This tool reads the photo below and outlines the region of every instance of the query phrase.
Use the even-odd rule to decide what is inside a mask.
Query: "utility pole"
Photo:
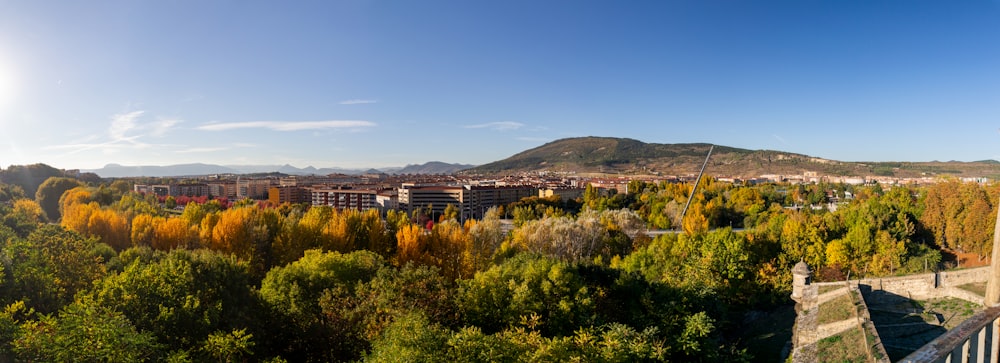
[[[703,164],[690,194],[688,200],[683,209],[680,218],[681,224],[683,227],[683,219],[692,201],[698,186],[703,175],[712,152],[714,148],[714,145],[710,145],[710,148]]]

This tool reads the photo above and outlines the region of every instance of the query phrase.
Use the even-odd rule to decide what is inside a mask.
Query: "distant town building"
[[[562,200],[574,200],[578,198],[582,198],[585,190],[584,188],[544,188],[539,190],[538,196],[541,198],[545,198],[550,197],[556,195],[560,196]]]
[[[152,193],[158,196],[163,196],[161,197],[177,195],[177,189],[176,185],[151,185],[150,189]]]
[[[238,178],[236,184],[236,198],[239,199],[247,198],[259,200],[267,199],[268,195],[268,191],[272,183],[272,179],[260,179]]]
[[[287,203],[295,204],[304,203],[311,203],[312,199],[311,194],[311,190],[303,187],[293,186],[278,186],[269,188],[268,193],[268,201],[273,205],[279,205]]]
[[[538,189],[532,186],[502,186],[444,185],[416,186],[404,184],[399,190],[399,208],[410,213],[416,210],[429,209],[434,216],[441,215],[448,205],[453,205],[458,208],[460,213],[459,218],[463,220],[471,218],[481,218],[490,208],[516,202],[523,198],[537,195]]]
[[[176,186],[177,196],[183,196],[194,197],[207,196],[211,195],[210,189],[207,184],[178,184]]]
[[[399,201],[398,192],[394,189],[388,189],[380,191],[376,194],[376,203],[379,207],[381,211],[394,210],[399,209]]]
[[[362,211],[373,209],[379,209],[379,205],[377,199],[378,191],[371,189],[344,189],[316,188],[311,190],[311,201],[313,206],[330,206],[338,210],[343,210],[352,209]]]
[[[209,190],[209,195],[218,198],[237,199],[237,190],[235,181],[221,181],[223,182],[211,183],[208,184]]]

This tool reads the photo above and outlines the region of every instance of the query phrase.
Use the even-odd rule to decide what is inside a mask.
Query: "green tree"
[[[8,184],[0,183],[0,202],[9,202],[21,199],[27,198],[27,195],[22,187],[17,185]]]
[[[280,334],[274,343],[282,345],[281,350],[288,352],[285,357],[293,361],[322,361],[347,360],[360,354],[365,345],[358,319],[340,313],[326,314],[338,311],[328,308],[349,301],[359,285],[372,279],[385,264],[381,256],[369,251],[357,251],[346,254],[308,250],[302,258],[286,266],[272,268],[261,283],[260,295],[275,313],[276,321],[270,326]]]
[[[262,308],[251,288],[254,282],[247,263],[207,250],[192,251],[174,250],[167,254],[157,254],[147,257],[127,249],[122,255],[129,254],[139,258],[122,258],[128,264],[122,272],[107,277],[96,284],[90,294],[96,303],[121,312],[141,330],[150,332],[170,350],[197,351],[212,332],[239,329],[250,329],[263,322]]]
[[[50,166],[43,164],[33,164],[31,165],[11,165],[5,170],[0,170],[0,183],[19,186],[27,196],[35,196],[40,185],[50,177],[60,177],[64,175],[63,172]]]
[[[106,270],[101,256],[94,252],[95,242],[56,225],[45,225],[33,231],[26,239],[10,241],[3,250],[3,258],[11,263],[6,266],[8,280],[4,283],[5,289],[0,289],[1,302],[11,302],[22,300],[30,307],[42,313],[51,313],[72,302],[75,294],[90,287],[93,281],[104,276]]]
[[[453,220],[458,220],[459,218],[460,210],[453,204],[448,204],[445,208],[441,217],[440,221]]]
[[[169,210],[172,210],[177,207],[177,203],[176,199],[172,196],[168,196],[165,200],[164,203],[164,207]]]
[[[0,215],[0,220],[2,220],[2,224],[10,228],[20,237],[25,237],[35,230],[45,219],[44,214],[39,205],[31,199],[19,199],[13,202],[13,208],[5,215]]]
[[[595,317],[591,313],[595,306],[594,291],[588,288],[573,267],[569,264],[555,259],[526,254],[522,254],[478,274],[473,279],[459,281],[458,307],[468,323],[482,328],[491,333],[518,325],[521,320],[533,315],[538,315],[544,324],[541,328],[544,334],[569,334],[578,327],[593,324]]]
[[[435,323],[419,312],[415,312],[401,317],[395,321],[389,326],[381,337],[374,341],[371,353],[365,356],[365,361],[372,362],[448,362],[447,357],[441,353],[451,334],[448,330]]]
[[[252,339],[254,334],[246,333],[245,329],[234,330],[228,333],[221,332],[215,332],[209,335],[202,347],[202,351],[213,359],[213,361],[224,362],[245,361],[247,356],[253,355],[252,349],[255,345]]]
[[[65,192],[82,185],[78,180],[64,177],[52,177],[44,181],[38,188],[35,198],[50,221],[60,221],[61,215],[59,208],[60,206],[60,199]]]
[[[156,356],[159,347],[150,332],[142,332],[135,328],[122,313],[103,307],[86,300],[73,303],[62,309],[57,316],[43,315],[36,321],[27,321],[21,326],[22,334],[14,343],[14,349],[20,359],[28,361],[56,361],[67,362],[71,361],[92,362],[137,362],[149,360]]]
[[[444,326],[455,326],[458,322],[458,315],[454,300],[454,291],[452,283],[440,274],[436,267],[408,264],[400,268],[385,266],[379,269],[373,280],[359,284],[353,295],[338,298],[331,291],[320,298],[319,304],[324,316],[357,321],[365,340],[373,340],[382,334],[386,327],[393,321],[411,312],[420,312],[433,321]]]

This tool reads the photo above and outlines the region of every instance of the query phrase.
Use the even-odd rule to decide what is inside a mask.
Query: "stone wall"
[[[855,305],[859,307],[858,312],[858,322],[866,338],[866,342],[868,343],[869,355],[876,363],[890,363],[888,355],[882,343],[881,338],[872,321],[870,312],[867,304],[861,294],[859,289],[854,288],[851,295]]]
[[[989,266],[978,268],[894,277],[870,278],[851,280],[849,285],[863,285],[870,286],[873,291],[882,291],[913,299],[925,299],[938,297],[949,296],[968,300],[969,294],[956,293],[957,289],[952,288],[971,283],[988,281]],[[828,286],[843,286],[844,282],[827,282],[810,284],[821,288]],[[982,303],[982,298],[978,298],[978,302]]]
[[[852,282],[852,284],[870,286],[872,291],[882,291],[896,295],[913,299],[925,299],[939,296],[940,292],[936,290],[936,274],[924,274],[896,277],[861,279]]]
[[[939,277],[939,287],[954,287],[976,282],[984,282],[988,280],[989,270],[989,266],[968,269],[940,272],[938,273]]]

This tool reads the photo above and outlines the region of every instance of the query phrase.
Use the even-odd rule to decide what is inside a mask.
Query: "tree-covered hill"
[[[470,174],[509,174],[546,171],[571,173],[640,174],[681,176],[695,174],[699,171],[711,145],[704,143],[661,144],[644,142],[632,139],[603,137],[581,137],[557,140],[535,148],[523,151],[508,158],[463,171]],[[799,175],[808,172],[832,176],[880,176],[913,177],[932,176],[944,174],[966,177],[1000,177],[1000,163],[991,160],[970,162],[951,161],[907,162],[850,162],[831,160],[789,152],[769,150],[752,150],[716,145],[707,168],[714,175],[753,177],[766,174]]]

